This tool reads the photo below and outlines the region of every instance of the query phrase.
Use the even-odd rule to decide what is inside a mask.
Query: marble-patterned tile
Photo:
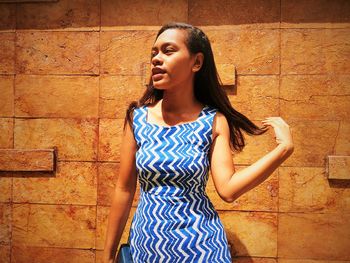
[[[234,164],[241,165],[249,165],[257,161],[275,148],[277,144],[274,138],[274,132],[271,127],[265,134],[252,136],[242,131],[244,138],[245,142],[245,146],[241,152],[234,152],[233,154]],[[250,119],[254,124],[260,127],[262,126],[261,120]]]
[[[157,0],[151,1],[146,1],[132,0],[124,1],[102,0],[101,3],[101,30],[115,30],[123,27],[148,26],[156,26],[160,27],[164,23],[172,21],[181,21],[186,22],[188,17],[188,0],[166,1]]]
[[[350,213],[350,183],[346,181],[334,182],[329,181],[326,176],[324,167],[279,167],[279,174],[280,178],[279,185],[279,212],[295,212],[340,213]]]
[[[350,28],[350,21],[349,17],[350,9],[350,5],[349,1],[343,0],[338,1],[322,0],[307,0],[309,1],[297,0],[291,1],[285,0],[281,0],[281,28]]]
[[[13,174],[11,173],[5,172],[1,172],[0,175],[0,202],[7,203],[12,201],[12,186],[13,178],[10,177]],[[4,175],[9,176],[9,177],[5,177]]]
[[[100,70],[101,74],[134,75],[142,76],[143,63],[150,62],[151,56],[151,49],[156,37],[156,31],[150,30],[119,30],[121,31],[105,32],[101,32],[100,39],[100,59],[101,63]]]
[[[108,221],[109,216],[111,207],[99,206],[97,206],[97,219],[96,240],[96,249],[101,250],[105,249],[104,248],[106,237]],[[128,219],[124,228],[124,230],[120,241],[118,245],[118,250],[120,246],[120,245],[127,242],[131,225],[134,214],[135,214],[136,208],[131,207],[131,208]]]
[[[242,195],[232,203],[228,203],[221,199],[216,190],[215,186],[213,182],[212,175],[210,174],[207,186],[206,191],[209,197],[216,209],[221,210],[234,210],[257,211],[271,211],[278,212],[278,173],[279,172],[275,171],[263,182],[254,188]],[[247,167],[245,166],[235,166],[236,172]]]
[[[231,255],[236,257],[237,256],[264,257],[277,257],[277,213],[255,212],[243,212],[223,211],[219,211],[220,218],[225,228],[226,233],[231,249]]]
[[[337,155],[344,155],[349,156],[350,154],[350,136],[349,138],[350,130],[350,121],[340,121],[339,123],[339,127],[338,132],[336,136],[336,140],[334,150],[334,154]]]
[[[56,117],[81,118],[98,117],[99,78],[92,76],[66,76],[32,75],[25,75],[21,74],[16,76],[15,83],[15,115],[21,117]]]
[[[275,116],[279,116],[279,76],[266,76],[238,76],[237,81],[237,86],[235,92],[233,91],[227,90],[227,94],[234,109],[246,116],[250,119],[263,119],[267,117]]]
[[[301,120],[299,121],[282,118],[289,124],[292,135],[294,146],[294,151],[291,156],[282,163],[281,166],[297,166],[301,167],[305,166],[318,167],[325,167],[326,163],[326,155],[334,155],[335,144],[340,122],[336,121],[331,121]]]
[[[198,0],[189,1],[189,23],[198,26],[208,26],[210,25],[215,26],[228,25],[237,27],[252,28],[279,28],[280,20],[280,1],[274,0],[256,0],[248,1],[240,0],[236,1]]]
[[[78,30],[82,31],[99,30],[100,18],[100,0],[91,0],[87,1],[83,0],[77,0],[73,1],[65,0],[61,0],[53,3],[23,3],[17,4],[17,11],[19,15],[17,17],[17,30],[48,30],[52,31],[59,30]]]
[[[87,162],[57,162],[57,170],[53,176],[41,177],[35,177],[35,173],[32,173],[32,177],[13,178],[13,202],[24,203],[28,202],[33,203],[58,204],[92,205],[96,205],[97,195],[97,166],[95,163]]]
[[[24,203],[22,204],[13,204],[13,220],[12,243],[14,246],[21,245],[38,247],[82,248],[89,249],[95,247],[96,215],[96,206],[59,205],[44,205]]]
[[[16,39],[15,33],[11,32],[1,32],[0,30],[0,44],[1,42],[0,49],[0,74],[14,74],[15,72],[15,37]]]
[[[350,54],[350,48],[348,44],[350,37],[350,31],[346,29],[283,29],[281,32],[281,72],[283,75],[290,74],[349,74],[350,70],[350,65],[348,62],[348,58]]]
[[[99,74],[99,45],[99,32],[53,32],[45,31],[41,32],[37,31],[28,32],[24,31],[20,31],[16,33],[17,38],[16,43],[16,73],[31,74],[84,74],[95,75]]]
[[[141,76],[113,76],[105,75],[100,77],[100,95],[99,99],[100,109],[99,114],[101,118],[118,118],[123,119],[126,115],[126,111],[129,105],[133,101],[137,101],[143,94],[146,90],[146,87],[142,85]]]
[[[347,259],[346,261],[340,260],[326,260],[302,259],[291,259],[279,258],[278,261],[278,263],[349,263],[349,261]]]
[[[14,138],[14,120],[11,118],[0,118],[0,148],[13,148]]]
[[[106,206],[111,205],[113,198],[114,193],[119,174],[119,169],[120,163],[100,162],[98,169],[98,197],[97,204]],[[140,187],[137,179],[137,186],[135,194],[133,200],[132,206],[136,207],[138,203],[139,199],[140,191]]]
[[[12,262],[19,263],[27,263],[29,258],[31,262],[40,263],[44,263],[48,262],[55,263],[67,262],[82,263],[95,263],[95,255],[94,251],[86,249],[81,249],[59,248],[37,247],[21,245],[13,246],[12,253]]]
[[[120,155],[120,149],[122,141],[123,131],[124,119],[100,119],[99,130],[99,161],[119,161]]]
[[[216,63],[227,63],[235,65],[238,74],[255,74],[264,75],[279,74],[280,61],[280,37],[278,29],[261,29],[257,30],[223,29],[219,30],[215,29],[204,29],[209,39],[210,40]]]
[[[0,245],[11,245],[11,232],[13,227],[12,224],[12,211],[11,204],[9,203],[0,203]]]
[[[277,259],[273,258],[255,257],[246,256],[248,257],[235,257],[233,258],[233,262],[242,263],[277,263]]]
[[[8,76],[2,75],[4,76],[0,76],[0,92],[1,96],[0,105],[0,116],[5,117],[13,117],[14,115],[14,76]]]
[[[96,160],[97,154],[98,124],[96,119],[67,119],[54,118],[48,119],[44,118],[34,119],[18,119],[15,120],[14,136],[15,138],[15,148],[33,149],[38,148],[50,148],[57,147],[58,151],[58,160],[60,161],[64,160],[89,161]]]
[[[10,245],[0,245],[0,258],[2,263],[10,263],[11,261],[11,249]]]
[[[278,216],[278,256],[282,258],[307,259],[334,260],[350,260],[349,244],[350,242],[350,213],[324,213],[320,214],[312,213],[280,213]]]
[[[302,120],[349,120],[350,116],[350,102],[349,98],[350,90],[350,75],[285,75],[281,77],[280,94],[280,113],[283,118]]]

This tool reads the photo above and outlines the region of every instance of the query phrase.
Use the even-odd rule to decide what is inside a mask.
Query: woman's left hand
[[[293,150],[294,149],[291,131],[289,125],[280,117],[267,117],[266,119],[261,122],[266,126],[272,126],[274,129],[275,133],[275,137],[277,144],[282,145],[286,147],[291,150]]]

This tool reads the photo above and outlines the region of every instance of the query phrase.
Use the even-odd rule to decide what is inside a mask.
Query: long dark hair
[[[202,52],[204,56],[204,60],[201,69],[195,74],[194,81],[194,94],[197,100],[203,104],[214,107],[220,111],[227,119],[230,131],[230,149],[238,152],[242,151],[245,146],[245,140],[241,130],[242,130],[251,135],[259,135],[264,133],[268,130],[267,127],[263,128],[259,128],[245,116],[234,109],[229,100],[226,93],[221,86],[222,84],[215,65],[214,58],[209,39],[202,30],[189,24],[177,22],[171,22],[162,26],[157,34],[156,39],[163,32],[168,29],[179,29],[187,31],[186,46],[191,54]],[[132,113],[134,109],[144,105],[149,105],[163,98],[163,90],[159,90],[154,87],[152,79],[151,77],[148,86],[142,97],[137,101],[131,102],[126,112],[126,116],[124,122],[124,130],[127,123],[132,127]]]

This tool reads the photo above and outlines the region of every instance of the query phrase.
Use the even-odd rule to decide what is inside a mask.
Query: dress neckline
[[[146,105],[144,105],[145,113],[145,120],[146,124],[157,127],[164,128],[176,128],[182,126],[191,125],[199,121],[205,110],[208,106],[206,105],[205,104],[195,120],[190,122],[182,123],[174,125],[168,126],[161,125],[153,123],[148,122],[148,106]]]

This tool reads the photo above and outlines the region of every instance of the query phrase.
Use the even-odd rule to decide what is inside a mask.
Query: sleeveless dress
[[[134,109],[133,126],[134,136],[138,146],[136,154],[136,164],[137,174],[140,185],[140,196],[138,205],[133,218],[130,230],[130,249],[134,263],[151,262],[191,263],[189,262],[231,263],[231,257],[225,232],[218,215],[205,191],[208,178],[209,164],[208,154],[212,140],[212,124],[216,109],[205,105],[198,117],[195,121],[172,126],[162,126],[146,122],[149,108],[145,105]]]

